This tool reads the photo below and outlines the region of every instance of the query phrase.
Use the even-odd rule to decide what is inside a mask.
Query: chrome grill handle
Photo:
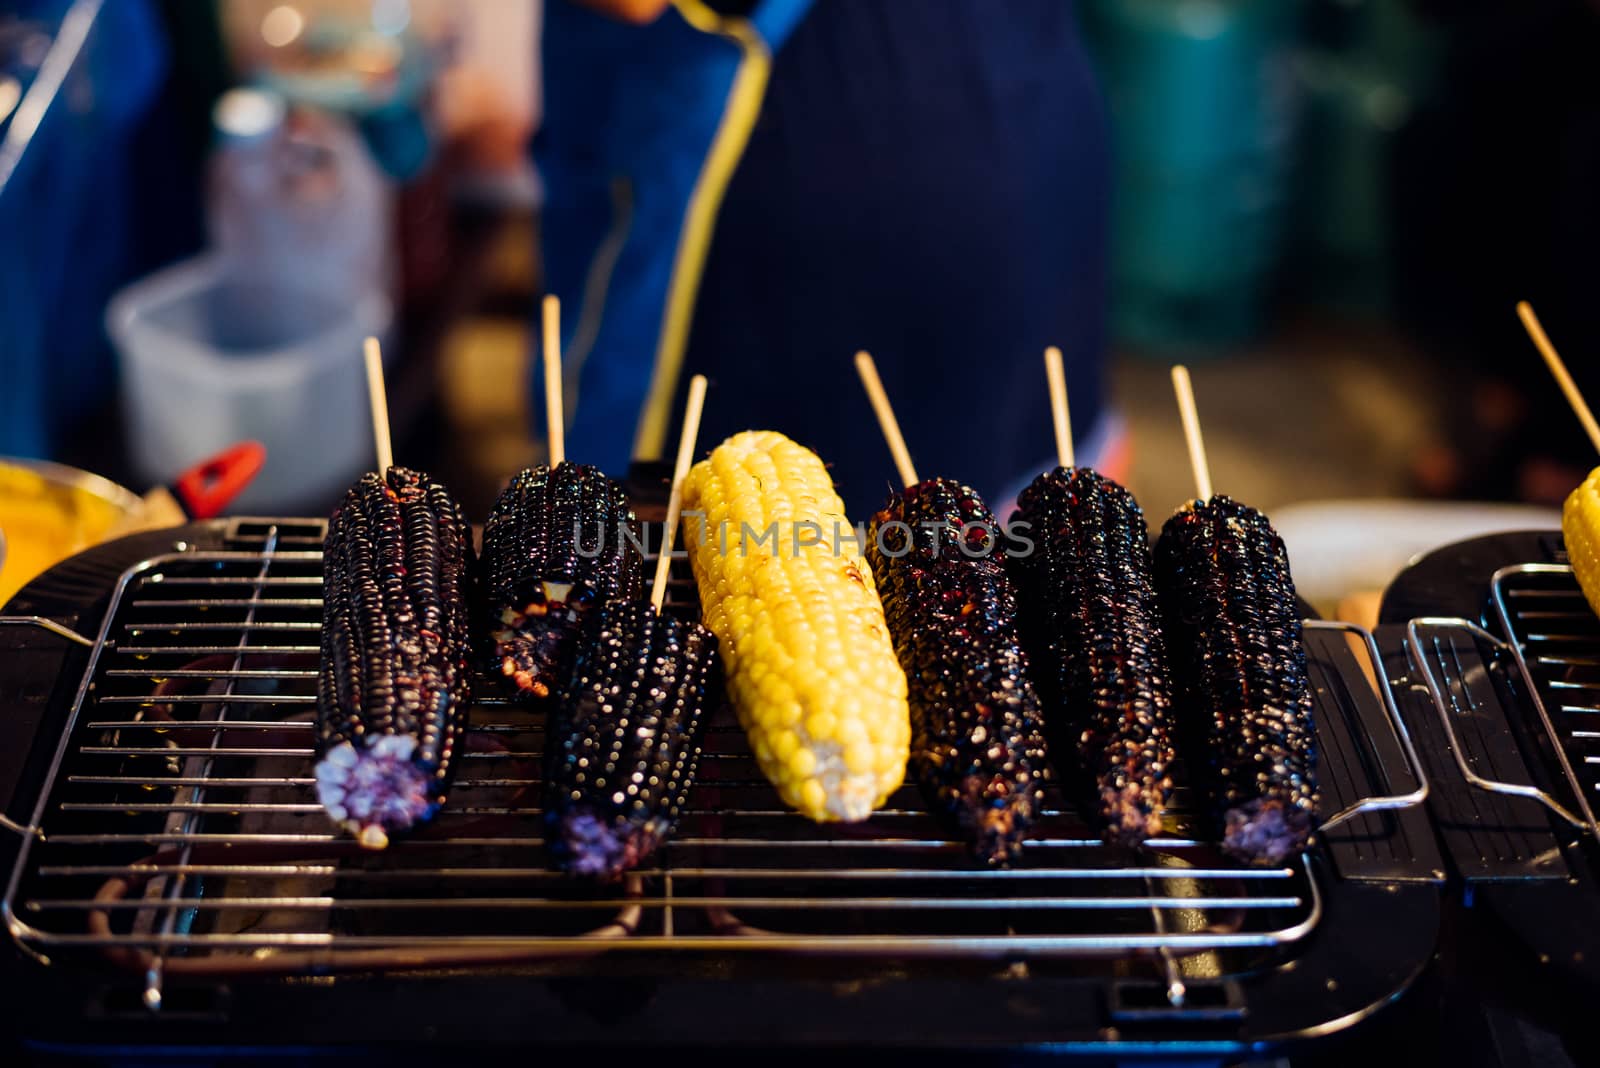
[[[48,618],[35,615],[18,615],[16,616],[0,616],[0,625],[29,626],[38,628],[86,648],[92,648],[95,642],[76,631]]]
[[[1369,812],[1404,809],[1416,806],[1425,801],[1429,793],[1429,785],[1425,771],[1394,697],[1375,638],[1370,631],[1355,624],[1341,621],[1308,619],[1302,622],[1306,629],[1340,632],[1358,637],[1373,670],[1373,676],[1380,699],[1395,736],[1401,747],[1408,771],[1417,785],[1410,792],[1369,797],[1352,803],[1320,824],[1320,830],[1330,830],[1355,817]]]
[[[1587,830],[1600,839],[1600,831],[1574,779],[1550,720],[1540,704],[1541,719],[1588,819],[1575,815],[1543,789],[1531,784],[1507,782],[1479,775],[1469,764],[1454,726],[1444,692],[1431,666],[1421,634],[1424,629],[1454,629],[1464,631],[1476,640],[1499,652],[1514,651],[1521,663],[1520,650],[1473,621],[1460,617],[1425,616],[1411,619],[1406,626],[1407,645],[1429,693],[1456,765],[1469,784],[1484,791],[1534,800],[1567,823],[1580,830]],[[1524,681],[1532,688],[1523,665]]]
[[[74,630],[46,617],[35,615],[0,615],[0,626],[28,626],[40,629],[85,648],[93,648],[95,642]],[[19,823],[0,812],[0,828],[27,837],[32,836],[42,840],[44,836],[38,827]]]

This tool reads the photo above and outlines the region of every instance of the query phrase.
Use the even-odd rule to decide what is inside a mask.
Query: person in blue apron
[[[922,477],[954,477],[977,487],[999,512],[1036,473],[1054,464],[1041,351],[1053,343],[1064,350],[1080,462],[1107,464],[1116,438],[1103,407],[1109,162],[1105,114],[1070,2],[1042,0],[548,0],[542,36],[545,120],[533,147],[547,193],[542,233],[546,287],[562,299],[570,456],[620,475],[633,459],[659,459],[673,447],[683,391],[695,372],[712,379],[700,441],[704,449],[741,428],[775,428],[815,450],[830,466],[851,514],[864,518],[883,503],[894,469],[852,368],[857,349],[873,352]]]

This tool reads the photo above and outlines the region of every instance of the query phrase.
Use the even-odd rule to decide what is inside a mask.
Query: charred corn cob
[[[1000,866],[1020,858],[1024,838],[1043,805],[1045,754],[1037,702],[1017,636],[1015,599],[1003,565],[997,558],[997,521],[973,489],[948,479],[922,481],[892,496],[872,518],[867,552],[884,606],[888,627],[907,680],[912,733],[910,769],[929,811],[952,833],[968,841],[977,860]]]
[[[1208,794],[1228,852],[1251,863],[1276,864],[1307,845],[1313,831],[1317,800],[1312,698],[1302,637],[1301,616],[1283,542],[1264,515],[1223,495],[1189,503],[1166,522],[1155,552],[1156,571],[1170,646],[1189,712],[1183,721],[1183,741],[1197,784]]]
[[[1592,609],[1600,615],[1600,468],[1596,468],[1566,499],[1563,510],[1562,528],[1567,551],[1574,574]]]
[[[1047,735],[1068,790],[1108,841],[1131,846],[1162,831],[1161,813],[1170,800],[1174,748],[1169,674],[1143,513],[1129,491],[1087,468],[1057,468],[1038,477],[1021,495],[1014,522],[1034,543],[1031,552],[1019,552],[1008,560],[1021,608],[1022,628],[1034,677],[1044,703]]]
[[[569,665],[584,612],[611,599],[636,600],[642,595],[642,567],[638,545],[639,525],[622,488],[595,467],[563,463],[553,468],[542,466],[521,471],[498,497],[484,528],[483,565],[493,647],[490,666],[511,680],[521,694],[543,698],[561,683]]]
[[[744,432],[731,437],[691,470],[684,487],[685,537],[708,628],[717,636],[726,672],[728,692],[762,770],[787,803],[814,820],[863,820],[903,782],[910,737],[905,676],[896,660],[869,565],[859,553],[860,532],[849,527],[827,471],[815,454],[775,432]]]
[[[648,601],[611,602],[589,615],[571,673],[547,726],[544,815],[552,857],[561,868],[576,874],[613,878],[647,858],[672,831],[695,777],[709,696],[717,693],[720,668],[714,636],[700,624],[655,613]]]
[[[466,729],[469,704],[469,591],[473,561],[469,528],[457,504],[443,487],[417,472],[393,466],[384,477],[370,472],[356,483],[330,521],[324,547],[324,603],[317,708],[317,793],[328,814],[368,848],[384,848],[390,835],[429,818],[443,802],[455,772],[456,750]]]

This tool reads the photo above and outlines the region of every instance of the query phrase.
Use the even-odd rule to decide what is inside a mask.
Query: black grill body
[[[1285,873],[1257,882],[1228,873],[1214,848],[1180,838],[1145,855],[1112,854],[1055,797],[1024,874],[972,881],[905,796],[861,829],[799,827],[754,778],[736,728],[714,732],[696,795],[661,870],[643,877],[640,908],[597,906],[630,891],[569,886],[539,872],[533,792],[485,784],[531,775],[515,747],[538,745],[538,724],[492,702],[484,711],[480,785],[456,792],[440,834],[457,837],[408,877],[325,844],[256,843],[242,836],[325,832],[288,786],[220,786],[260,774],[238,750],[277,748],[273,777],[295,780],[298,726],[248,727],[231,719],[292,718],[304,653],[285,652],[262,677],[220,694],[214,668],[192,688],[171,672],[139,674],[128,648],[188,648],[203,631],[161,629],[169,603],[203,600],[174,582],[201,574],[311,579],[321,524],[285,519],[219,521],[124,539],[72,559],[31,584],[5,610],[111,636],[77,701],[91,653],[32,627],[0,627],[0,797],[10,818],[45,831],[19,866],[20,839],[4,831],[0,871],[17,871],[9,896],[18,927],[4,959],[11,1038],[33,1053],[217,1058],[442,1051],[456,1057],[529,1048],[658,1049],[735,1056],[753,1049],[881,1050],[885,1056],[1049,1055],[1219,1063],[1291,1050],[1339,1049],[1344,1037],[1395,1030],[1394,1002],[1425,1012],[1407,993],[1427,969],[1437,941],[1444,865],[1421,807],[1355,816]],[[1343,634],[1314,639],[1328,812],[1416,786],[1396,735]],[[273,933],[226,917],[252,886],[281,905],[282,885],[242,882],[229,865],[283,865],[291,858],[319,869],[291,923],[256,910],[289,933],[336,933],[316,947],[252,943]],[[210,606],[211,639],[240,640],[240,624],[296,623],[311,606],[256,606]],[[157,892],[144,880],[94,902],[127,867],[169,867]],[[119,727],[162,705],[175,719],[211,723],[226,703],[224,726]],[[364,907],[419,883],[451,905]],[[189,962],[230,954],[265,962],[211,974]],[[303,629],[261,629],[287,650],[315,644]],[[225,600],[259,601],[278,586],[242,583]],[[268,538],[281,571],[259,570]],[[1097,905],[1115,895],[1164,907]],[[1286,930],[1295,937],[1254,945],[1249,939]],[[139,580],[126,580],[129,567],[156,559]],[[400,948],[405,960],[360,956]]]
[[[1441,960],[1448,1013],[1483,1037],[1478,1063],[1600,1064],[1600,1050],[1587,1019],[1600,986],[1600,850],[1583,808],[1600,798],[1600,627],[1569,574],[1559,532],[1533,531],[1483,537],[1442,548],[1413,563],[1386,591],[1377,632],[1401,706],[1431,780],[1430,809],[1449,870]],[[1467,780],[1455,760],[1457,749],[1477,776],[1540,790],[1567,815],[1536,799],[1493,792]],[[1448,624],[1407,633],[1407,624],[1421,617],[1458,618],[1482,627],[1488,637]],[[1423,657],[1441,693],[1443,713],[1421,675]],[[1449,715],[1456,745],[1441,725],[1441,714]],[[1510,650],[1506,641],[1519,645],[1522,663]]]

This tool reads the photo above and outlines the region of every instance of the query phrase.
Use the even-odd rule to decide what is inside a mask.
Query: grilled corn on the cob
[[[863,820],[902,783],[910,748],[906,682],[889,638],[870,567],[859,551],[859,533],[847,525],[841,502],[819,457],[778,433],[748,431],[732,436],[692,469],[684,485],[685,539],[700,593],[705,623],[719,640],[730,696],[761,768],[785,802],[814,820]]]
[[[443,801],[455,772],[457,747],[465,731],[470,700],[468,627],[472,553],[469,529],[458,506],[443,487],[417,472],[394,466],[385,475],[365,474],[349,492],[330,522],[324,546],[324,608],[317,706],[317,793],[329,815],[371,849],[386,846],[389,835],[430,817]]]
[[[928,809],[951,832],[966,840],[979,862],[999,866],[1020,858],[1024,838],[1043,806],[1045,756],[1038,705],[1017,636],[1015,599],[1004,567],[997,558],[998,540],[996,519],[972,488],[946,479],[932,479],[895,493],[873,518],[867,547],[893,641],[907,678],[912,729],[910,769]]]
[[[1283,542],[1264,515],[1223,495],[1189,503],[1166,522],[1155,552],[1156,572],[1175,667],[1190,708],[1182,722],[1190,769],[1211,800],[1227,852],[1253,863],[1276,864],[1307,845],[1314,828],[1317,799],[1312,697],[1303,642],[1301,616]]]
[[[1161,811],[1169,803],[1172,786],[1169,775],[1174,753],[1169,677],[1144,515],[1129,491],[1088,468],[1057,468],[1038,477],[1022,494],[1014,521],[1028,523],[1034,550],[1009,558],[1021,608],[1023,632],[1035,679],[1046,708],[1045,721],[1056,763],[1070,792],[1108,841],[1131,846],[1162,831]]]
[[[1563,510],[1562,529],[1569,558],[1574,574],[1592,609],[1600,615],[1600,468],[1596,468],[1566,499]]]
[[[592,466],[563,463],[553,468],[544,465],[519,472],[496,500],[484,529],[483,567],[493,649],[490,667],[512,680],[521,694],[542,698],[560,685],[567,672],[584,611],[612,599],[635,600],[642,595],[642,564],[636,543],[640,527],[621,486]]]
[[[589,615],[571,673],[547,725],[544,819],[553,860],[567,872],[611,879],[646,859],[672,831],[695,777],[709,696],[718,693],[719,664],[715,639],[702,625],[655,613],[648,601],[612,601]]]

